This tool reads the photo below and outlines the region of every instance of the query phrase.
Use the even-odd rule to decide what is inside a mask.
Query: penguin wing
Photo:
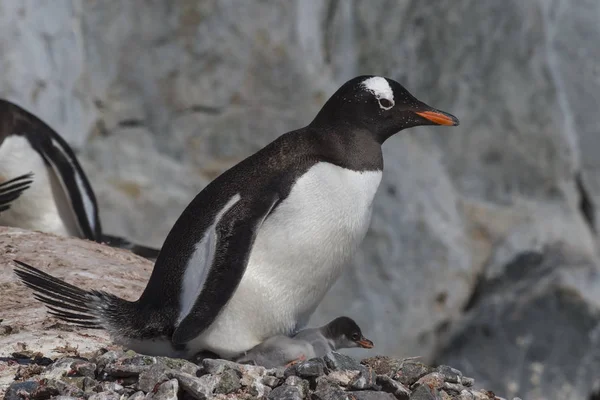
[[[53,139],[44,142],[38,149],[46,162],[51,168],[50,177],[52,189],[60,215],[66,221],[67,225],[77,230],[83,238],[96,241],[100,240],[101,230],[95,196],[87,179],[73,153],[66,143],[61,143]]]
[[[24,191],[28,189],[31,185],[33,181],[33,173],[31,172],[26,174],[22,175],[0,184],[0,212],[8,210],[10,207],[11,203],[22,195]]]
[[[198,284],[201,289],[190,310],[181,321],[176,328],[172,338],[173,344],[183,344],[196,337],[213,323],[222,309],[233,295],[245,272],[251,251],[258,231],[267,217],[278,203],[280,199],[279,195],[274,192],[268,196],[250,201],[236,201],[223,215],[214,228],[212,244],[213,250],[205,265],[209,269],[202,274],[206,278]]]
[[[155,261],[158,256],[160,249],[156,249],[136,244],[124,238],[112,235],[102,234],[101,241],[106,244],[112,247],[127,249],[133,253],[142,257]]]

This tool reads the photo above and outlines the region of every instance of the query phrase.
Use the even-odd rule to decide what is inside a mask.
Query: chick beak
[[[374,347],[374,345],[372,341],[363,337],[361,339],[356,342],[360,347],[369,349]]]

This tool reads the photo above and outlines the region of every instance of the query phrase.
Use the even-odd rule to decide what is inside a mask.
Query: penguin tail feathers
[[[150,260],[155,261],[160,253],[160,249],[156,249],[133,243],[126,239],[113,235],[103,234],[101,238],[102,242],[112,247],[121,248],[129,250],[133,253],[140,256]]]
[[[90,291],[83,290],[39,270],[18,260],[13,261],[19,266],[13,270],[25,286],[34,290],[34,297],[46,305],[50,314],[64,321],[83,328],[96,329],[105,329],[112,333],[118,331],[115,321],[127,321],[130,317],[129,313],[132,303],[108,293],[94,290]]]

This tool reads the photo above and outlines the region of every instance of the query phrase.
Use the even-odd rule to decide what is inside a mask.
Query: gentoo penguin
[[[365,348],[373,348],[373,342],[364,337],[360,328],[353,319],[346,317],[340,317],[319,328],[311,328],[302,330],[292,337],[279,335],[269,338],[253,348],[244,355],[238,358],[235,362],[244,363],[252,361],[256,364],[268,368],[292,364],[300,360],[321,357],[328,353],[339,349],[360,347]]]
[[[231,359],[274,335],[290,335],[305,326],[313,312],[364,238],[370,223],[373,201],[381,180],[383,167],[382,144],[397,132],[420,125],[459,125],[456,117],[431,107],[413,97],[402,85],[388,78],[375,76],[359,76],[345,83],[329,98],[312,122],[305,127],[285,134],[223,173],[203,189],[186,208],[172,228],[165,241],[145,290],[137,301],[130,302],[105,292],[82,290],[20,262],[15,272],[59,318],[87,327],[105,329],[111,333],[115,341],[141,353],[191,357],[197,352],[206,351]]]
[[[158,256],[158,250],[134,244],[126,240],[103,233],[98,214],[98,207],[93,190],[74,153],[65,140],[39,118],[13,103],[0,99],[0,182],[22,179],[25,174],[32,173],[33,178],[29,177],[27,187],[21,186],[20,197],[11,199],[11,207],[0,215],[0,225],[17,227],[53,233],[65,236],[74,236],[129,249],[133,252],[147,258],[154,259]]]

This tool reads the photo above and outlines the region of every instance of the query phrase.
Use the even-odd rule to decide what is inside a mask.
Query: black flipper
[[[25,190],[27,190],[31,185],[33,181],[33,174],[32,172],[22,175],[0,184],[0,212],[8,210],[10,207],[12,202],[21,196]]]
[[[160,249],[151,248],[133,243],[126,239],[121,237],[105,234],[103,234],[101,240],[104,243],[112,247],[123,248],[129,250],[135,254],[148,259],[155,261],[158,256],[160,252]]]
[[[250,204],[242,199],[233,205],[222,217],[214,229],[214,250],[211,258],[204,267],[209,269],[204,275],[206,279],[202,283],[202,288],[191,309],[178,325],[172,337],[172,342],[176,345],[185,343],[193,339],[213,323],[222,309],[232,297],[240,282],[245,272],[253,244],[260,227],[279,201],[279,196],[274,192],[271,197],[261,199]]]

